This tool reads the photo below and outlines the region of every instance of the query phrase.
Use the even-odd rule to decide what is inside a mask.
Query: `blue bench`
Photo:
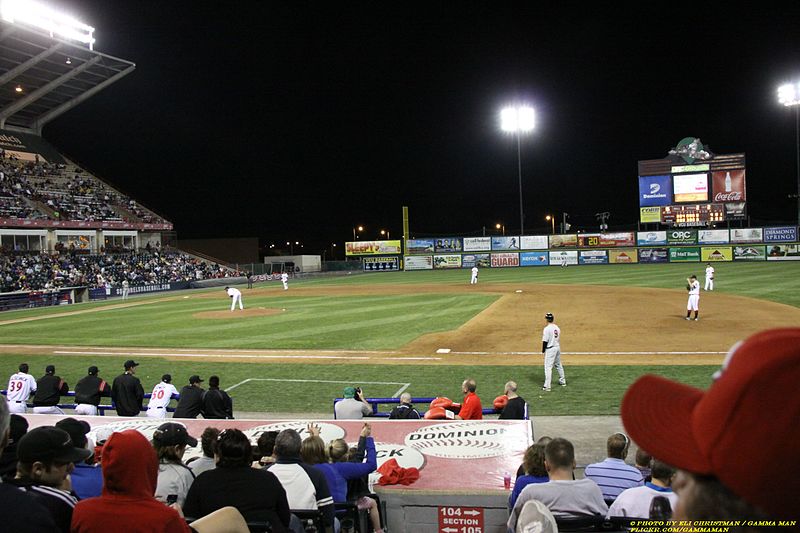
[[[111,404],[100,404],[98,407],[98,415],[103,417],[106,411],[116,411],[116,407],[112,400]],[[74,409],[78,405],[75,403],[60,403],[55,406],[61,409]],[[75,397],[75,392],[69,390],[65,396],[70,397]],[[172,394],[171,399],[180,400],[180,395]],[[151,393],[144,393],[144,399],[146,400],[151,397]],[[176,408],[172,407],[167,407],[167,412],[174,412]],[[7,394],[7,390],[0,390],[0,394],[5,395]],[[35,406],[31,403],[27,403],[27,407],[32,408]],[[142,412],[147,411],[145,404],[141,409]]]

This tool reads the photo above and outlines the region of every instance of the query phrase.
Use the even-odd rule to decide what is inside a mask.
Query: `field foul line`
[[[297,379],[261,378],[248,378],[225,389],[228,392],[240,386],[252,381],[267,381],[285,383],[316,383],[339,384],[349,384],[353,381],[323,380]],[[412,383],[392,382],[360,382],[366,385],[370,385],[374,384],[379,385],[403,385],[391,398],[398,398]]]
[[[85,350],[83,351],[52,351],[56,355],[94,355],[117,356],[136,356],[141,357],[152,356],[156,356],[180,358],[184,357],[187,358],[258,359],[312,359],[335,360],[377,360],[381,361],[414,360],[428,361],[433,360],[441,360],[441,358],[435,357],[405,357],[387,358],[364,356],[344,356],[322,355],[276,355],[254,354],[226,354],[155,352],[122,352],[100,351]]]
[[[611,351],[607,352],[595,351],[589,352],[562,352],[562,355],[724,355],[729,352],[709,351]],[[458,352],[452,351],[448,354],[455,355],[541,355],[541,352],[476,352],[472,351]]]

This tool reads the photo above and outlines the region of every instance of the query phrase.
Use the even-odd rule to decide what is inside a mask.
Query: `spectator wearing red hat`
[[[135,375],[136,368],[139,364],[133,360],[129,360],[124,363],[124,373],[114,379],[112,386],[112,400],[119,416],[133,417],[138,416],[142,408],[142,404],[144,396],[144,391],[140,381]]]
[[[476,393],[477,386],[475,379],[467,379],[462,384],[462,391],[465,396],[460,409],[456,418],[464,420],[482,420],[482,407],[480,399]]]
[[[167,503],[176,503],[182,507],[187,494],[195,478],[191,470],[183,463],[182,459],[187,446],[195,447],[199,443],[196,439],[187,433],[187,429],[181,424],[171,422],[160,425],[154,432],[152,442],[158,456],[159,462],[157,487],[155,493],[156,499]]]
[[[800,396],[797,392],[800,381],[800,327],[761,331],[733,347],[708,390],[702,390],[652,375],[643,376],[628,388],[621,406],[622,421],[632,438],[655,457],[677,467],[678,472],[672,486],[679,498],[673,516],[674,520],[728,520],[759,521],[800,519],[800,474]],[[765,531],[775,528],[750,526],[740,530]]]
[[[102,459],[102,469],[104,480],[102,496],[78,502],[73,514],[72,533],[105,533],[118,524],[120,531],[127,525],[136,527],[137,531],[149,531],[163,533],[190,533],[190,529],[176,510],[157,501],[154,497],[158,476],[158,461],[154,449],[143,435],[136,430],[128,430],[111,434],[106,442]]]

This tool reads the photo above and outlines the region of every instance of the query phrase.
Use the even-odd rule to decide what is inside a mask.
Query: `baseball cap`
[[[200,383],[204,381],[203,379],[198,376],[200,375],[192,375],[189,379],[189,383],[191,384],[196,383]]]
[[[70,417],[58,421],[54,426],[63,430],[69,434],[74,446],[79,447],[86,447],[87,441],[86,435],[91,431],[91,427],[87,422]]]
[[[523,533],[558,533],[558,528],[555,519],[552,513],[545,504],[538,500],[528,500],[522,508],[517,521],[515,531]]]
[[[88,369],[88,374],[91,375],[96,375],[99,371],[98,367],[96,366],[90,366]]]
[[[17,446],[17,455],[20,462],[31,463],[38,461],[47,462],[53,461],[62,463],[79,462],[86,460],[93,453],[89,450],[74,446],[69,434],[64,430],[51,426],[41,426],[31,430],[20,439]]]
[[[23,363],[18,366],[20,372],[27,373],[29,370],[29,366],[27,363]]]
[[[45,371],[47,373],[54,373],[55,371],[55,366],[53,365],[47,365]]]
[[[344,389],[343,396],[345,398],[353,398],[355,397],[356,389],[353,387],[347,387]]]
[[[545,319],[549,321],[553,321],[554,319],[554,315],[551,313],[546,313],[544,317],[545,317]]]
[[[166,374],[162,375],[161,381],[166,383],[170,383],[172,379],[172,376],[169,374]]]
[[[17,414],[10,414],[9,433],[10,442],[16,442],[28,432],[29,424],[25,418]]]
[[[124,363],[124,367],[126,370],[140,365],[139,364],[133,360],[128,360]]]
[[[655,458],[681,469],[701,475],[713,475],[743,500],[777,517],[800,517],[796,499],[800,488],[800,476],[784,475],[776,483],[775,466],[787,461],[795,465],[800,454],[800,397],[797,393],[797,384],[800,380],[800,328],[785,328],[762,331],[735,345],[726,356],[722,369],[714,375],[715,382],[706,391],[656,376],[646,374],[631,385],[623,398],[621,409],[622,421],[630,436]]]
[[[153,435],[153,440],[160,444],[169,446],[176,445],[188,445],[194,447],[198,445],[198,440],[189,435],[185,426],[177,423],[165,423],[157,428]]]

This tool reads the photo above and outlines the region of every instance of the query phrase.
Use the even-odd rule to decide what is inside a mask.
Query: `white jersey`
[[[699,281],[695,280],[690,282],[689,295],[690,296],[699,295],[700,291],[700,285]]]
[[[705,277],[708,279],[713,279],[714,273],[715,271],[713,267],[712,266],[708,266],[705,270]]]
[[[241,295],[241,291],[235,288],[232,287],[227,289],[227,294],[231,297],[235,297],[233,298],[239,297],[240,299]]]
[[[478,269],[477,267],[473,267],[471,271],[473,277],[477,277],[478,275]]]
[[[29,396],[37,390],[37,386],[35,378],[32,375],[21,372],[17,372],[10,378],[7,391],[7,400],[13,402],[24,402],[28,400]]]
[[[281,274],[281,281],[285,283],[289,281],[288,280],[289,278],[287,273],[285,272]]]
[[[172,394],[178,395],[176,387],[172,384],[164,382],[160,382],[154,386],[148,405],[148,409],[162,408],[166,408],[170,402]]]
[[[543,336],[542,341],[547,343],[547,348],[560,348],[560,329],[555,323],[549,323],[543,330]]]

